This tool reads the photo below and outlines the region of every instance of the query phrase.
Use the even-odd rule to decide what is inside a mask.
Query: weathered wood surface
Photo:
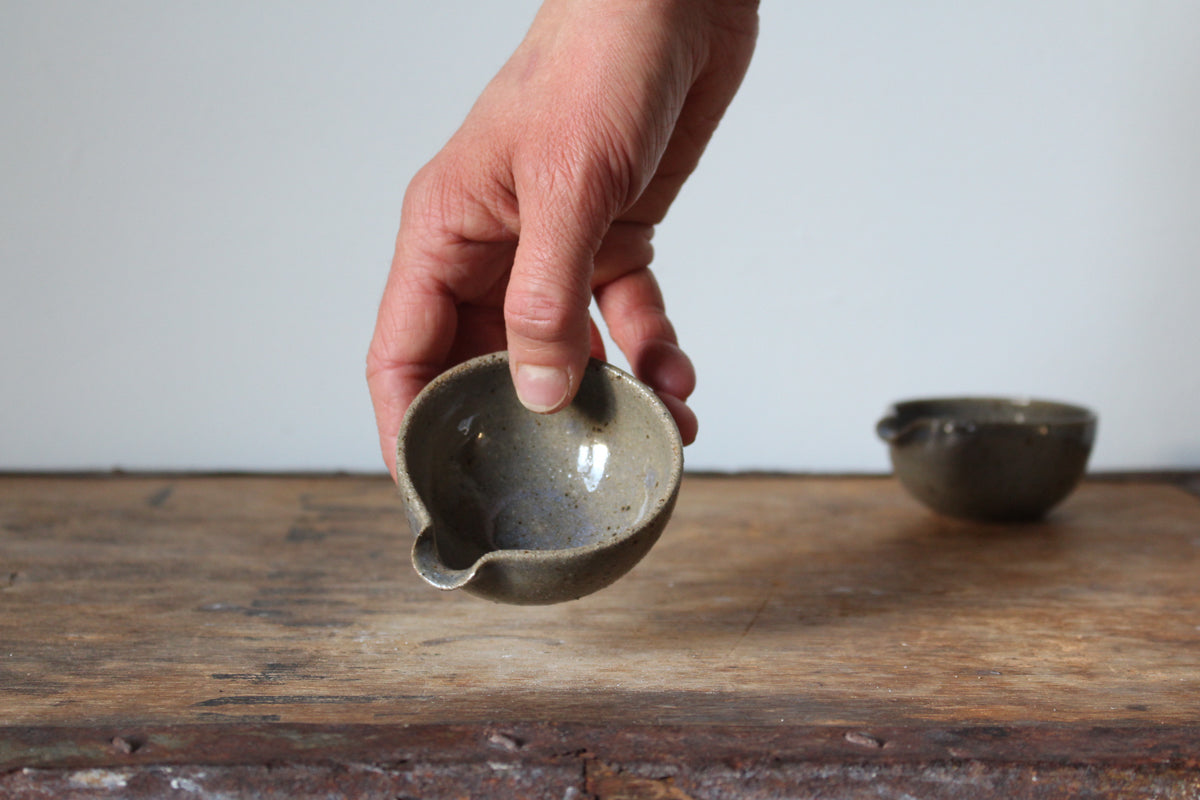
[[[571,604],[540,608],[506,607],[428,588],[408,563],[409,534],[392,484],[370,477],[6,477],[0,484],[0,769],[96,764],[127,759],[186,764],[189,735],[212,762],[225,763],[214,740],[247,731],[286,732],[264,751],[275,761],[308,742],[329,742],[346,731],[385,731],[409,745],[462,729],[494,759],[512,755],[496,744],[548,737],[578,756],[582,730],[659,730],[665,740],[722,725],[744,754],[769,735],[803,743],[819,759],[847,758],[1000,759],[1005,763],[1084,763],[1132,770],[1120,753],[1125,739],[1163,769],[1183,770],[1193,791],[1200,726],[1200,500],[1179,480],[1089,481],[1044,523],[1030,526],[980,526],[935,517],[907,498],[890,478],[688,477],[668,532],[641,565],[610,589]],[[1180,788],[1179,775],[1141,772],[1137,779]],[[953,748],[951,731],[965,731],[973,746]],[[158,760],[137,739],[158,737]],[[1053,744],[1079,756],[1036,754]],[[1088,740],[1108,742],[1085,758]]]
[[[1169,485],[1089,483],[1044,524],[1024,527],[982,526],[946,521],[917,508],[889,479],[689,478],[668,533],[641,565],[611,589],[572,604],[515,609],[429,588],[414,575],[406,557],[410,539],[392,486],[384,480],[349,478],[11,478],[0,479],[0,604],[0,724],[175,723],[229,719],[307,722],[465,722],[495,719],[677,723],[891,724],[909,721],[1148,723],[1200,722],[1200,500]]]

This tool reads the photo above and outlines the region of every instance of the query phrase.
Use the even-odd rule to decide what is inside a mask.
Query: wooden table
[[[668,532],[645,560],[614,587],[574,603],[537,608],[501,606],[423,585],[408,564],[409,534],[392,484],[378,477],[14,476],[0,477],[0,796],[507,798],[632,798],[1200,796],[1200,481],[1178,476],[1090,479],[1043,524],[1005,527],[947,521],[921,509],[889,478],[688,476]]]

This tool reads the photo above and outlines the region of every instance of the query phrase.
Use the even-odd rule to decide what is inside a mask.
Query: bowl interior
[[[560,550],[601,546],[628,535],[672,496],[682,469],[681,441],[666,408],[649,389],[615,367],[592,360],[575,401],[565,410],[548,416],[529,412],[516,398],[505,353],[470,361],[436,379],[415,402],[402,428],[398,462],[401,479],[409,481],[433,522],[439,554],[447,566],[461,570],[492,550]]]

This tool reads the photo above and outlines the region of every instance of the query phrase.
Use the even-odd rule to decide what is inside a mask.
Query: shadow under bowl
[[[1097,416],[1086,407],[1053,401],[988,397],[958,397],[911,400],[895,404],[877,425],[877,433],[888,445],[896,477],[911,495],[935,511],[953,517],[987,521],[1032,521],[1040,518],[1072,492],[1084,474],[1096,434]]]
[[[635,565],[659,538],[672,512],[682,477],[682,441],[670,413],[652,390],[616,367],[593,359],[588,365],[578,395],[568,408],[550,415],[531,413],[520,404],[513,388],[506,352],[475,358],[444,373],[427,386],[408,410],[398,438],[397,463],[399,485],[415,540],[412,553],[413,565],[424,580],[441,589],[460,589],[494,601],[518,604],[546,604],[575,599],[611,584]]]

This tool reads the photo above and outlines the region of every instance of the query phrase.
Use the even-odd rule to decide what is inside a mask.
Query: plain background
[[[1081,0],[851,2],[765,2],[756,61],[705,158],[656,236],[657,270],[680,336],[699,370],[700,439],[687,453],[689,468],[884,472],[888,462],[872,426],[893,399],[929,394],[998,392],[1086,402],[1102,415],[1094,469],[1200,467],[1200,313],[1200,3]],[[362,368],[408,179],[447,139],[529,24],[535,2],[212,2],[3,0],[0,14],[0,469],[124,469],[382,470]]]

